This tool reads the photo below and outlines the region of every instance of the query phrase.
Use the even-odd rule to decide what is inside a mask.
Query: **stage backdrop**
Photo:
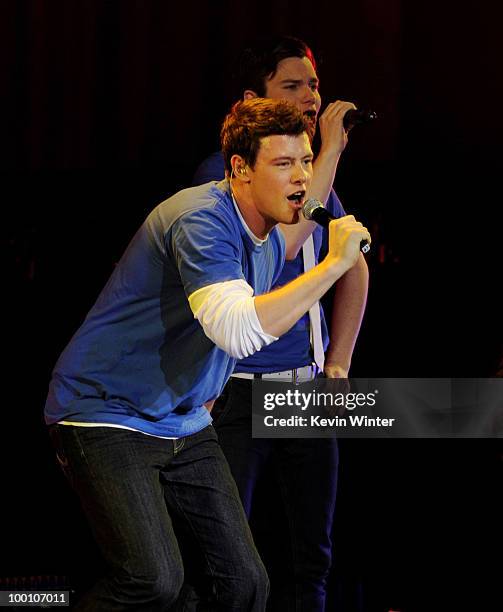
[[[66,577],[77,587],[99,570],[96,553],[76,503],[56,467],[41,418],[51,368],[58,355],[90,307],[138,225],[156,204],[189,183],[197,164],[218,146],[219,125],[235,96],[231,67],[245,41],[266,33],[292,34],[307,40],[317,56],[324,104],[340,97],[378,112],[376,124],[353,129],[335,183],[347,211],[359,216],[373,231],[369,304],[352,365],[354,377],[485,376],[495,372],[501,353],[501,302],[497,297],[501,282],[499,169],[502,117],[500,21],[489,1],[464,6],[450,1],[401,2],[397,0],[212,2],[73,0],[5,0],[0,7],[0,161],[2,208],[1,240],[5,310],[3,343],[2,480],[4,484],[0,578],[46,574]],[[411,606],[422,597],[432,610],[430,596],[446,572],[454,576],[449,593],[462,600],[473,581],[474,562],[486,577],[477,593],[489,591],[493,567],[486,561],[497,514],[498,447],[475,442],[436,444],[343,444],[339,513],[336,526],[337,575],[332,582],[354,607],[366,594],[368,605]]]

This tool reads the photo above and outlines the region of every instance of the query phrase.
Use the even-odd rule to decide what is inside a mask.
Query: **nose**
[[[291,178],[291,182],[297,185],[304,185],[309,179],[311,175],[309,168],[305,167],[302,162],[299,162],[294,165],[292,172]]]
[[[303,100],[304,103],[309,104],[316,104],[317,98],[317,90],[315,90],[310,86],[312,85],[306,85],[304,89]]]

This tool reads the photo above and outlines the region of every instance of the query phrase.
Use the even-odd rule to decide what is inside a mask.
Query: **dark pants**
[[[75,609],[83,611],[108,612],[123,610],[147,611],[162,610],[183,610],[184,606],[180,593],[185,579],[182,557],[201,598],[198,610],[240,611],[261,611],[265,609],[268,587],[265,570],[256,550],[236,489],[212,425],[195,434],[178,440],[166,440],[119,428],[59,426],[50,427],[59,462],[78,495],[97,542],[109,567],[109,574],[84,596]]]
[[[261,556],[265,563],[271,580],[271,595],[267,609],[282,612],[320,612],[325,609],[326,583],[331,564],[331,530],[334,516],[337,478],[338,456],[336,439],[252,439],[251,423],[252,384],[250,380],[231,378],[226,388],[225,399],[216,406],[214,417],[220,444],[228,461],[235,480]],[[273,519],[279,515],[271,505],[271,494],[279,493],[286,525]],[[258,485],[264,477],[273,479],[273,485],[265,496],[263,491],[257,500]],[[286,552],[281,549],[281,542],[286,542]],[[286,539],[281,537],[282,530],[286,530]],[[263,507],[258,510],[257,501]]]

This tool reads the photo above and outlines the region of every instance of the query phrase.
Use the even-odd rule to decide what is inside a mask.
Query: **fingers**
[[[338,223],[340,227],[348,231],[352,231],[364,236],[370,244],[371,240],[370,234],[367,228],[360,222],[355,219],[354,215],[347,215],[345,216],[330,222],[332,223]]]
[[[355,219],[354,215],[347,215],[331,221],[329,225],[335,224],[338,228],[343,229],[349,231],[358,231],[366,233],[370,236],[367,228],[359,221]]]
[[[371,245],[371,238],[370,233],[367,228],[352,215],[348,215],[331,221],[329,229],[330,233],[329,244],[329,251],[335,258],[339,257],[353,264],[359,254],[361,241],[365,240]]]
[[[320,117],[320,122],[323,120],[333,120],[338,119],[342,120],[346,112],[351,109],[356,109],[356,107],[353,103],[339,100],[328,104],[326,108]]]
[[[319,124],[322,143],[322,150],[333,151],[340,155],[344,149],[348,141],[348,131],[344,128],[343,123],[344,116],[348,110],[356,108],[354,103],[338,100],[330,103],[322,114],[319,119]]]

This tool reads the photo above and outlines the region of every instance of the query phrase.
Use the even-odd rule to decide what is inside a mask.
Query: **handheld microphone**
[[[327,229],[331,221],[337,219],[329,211],[325,209],[322,203],[314,198],[309,198],[304,204],[302,210],[304,217],[308,220],[314,221],[323,227]],[[367,240],[362,240],[360,244],[360,250],[364,253],[368,253],[370,250],[370,246]]]
[[[367,110],[353,109],[349,109],[345,114],[343,118],[343,125],[346,131],[348,131],[356,125],[371,122],[377,118],[377,114],[373,111]]]

